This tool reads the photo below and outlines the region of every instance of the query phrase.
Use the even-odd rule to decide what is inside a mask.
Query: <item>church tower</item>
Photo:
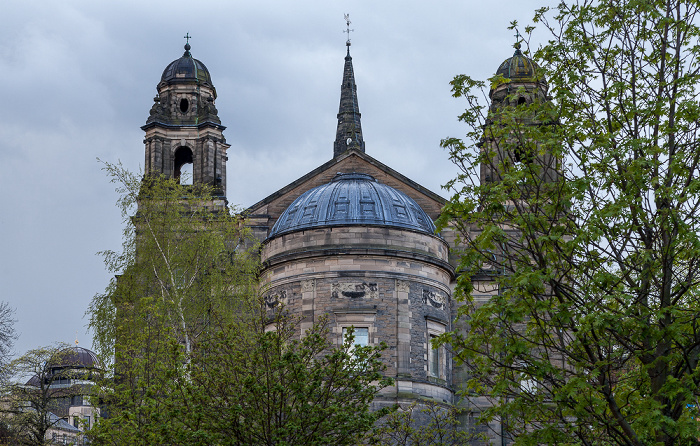
[[[169,178],[182,178],[182,184],[209,185],[214,188],[214,193],[225,205],[226,181],[226,152],[229,147],[223,135],[225,127],[221,124],[215,104],[216,94],[209,71],[202,62],[192,57],[191,46],[187,42],[184,54],[166,67],[157,86],[158,92],[145,125],[141,127],[145,132],[145,175],[162,175]]]
[[[546,181],[553,181],[557,178],[558,161],[541,146],[542,134],[551,124],[542,112],[549,106],[548,86],[536,63],[522,53],[520,43],[516,43],[514,54],[500,65],[496,73],[496,78],[489,93],[491,101],[481,147],[483,157],[480,170],[481,184],[499,181],[505,167],[519,164],[538,169],[541,177]]]

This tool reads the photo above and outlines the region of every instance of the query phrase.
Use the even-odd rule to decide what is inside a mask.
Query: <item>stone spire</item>
[[[351,56],[349,52],[350,45],[349,32],[349,26],[350,22],[346,17],[348,28],[347,52],[345,60],[343,79],[338,117],[338,122],[335,142],[334,143],[334,158],[338,156],[348,149],[353,148],[363,152],[365,151],[365,145],[362,134],[360,114],[357,98],[357,92]]]

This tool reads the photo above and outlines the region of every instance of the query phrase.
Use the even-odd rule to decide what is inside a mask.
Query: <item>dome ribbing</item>
[[[270,232],[268,238],[295,231],[320,227],[351,225],[367,225],[397,227],[433,234],[436,227],[428,216],[415,201],[403,193],[387,185],[378,182],[371,176],[357,173],[339,174],[328,183],[307,191],[295,200],[280,217]]]

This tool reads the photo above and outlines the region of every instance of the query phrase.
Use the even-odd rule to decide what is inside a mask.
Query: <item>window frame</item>
[[[353,344],[353,349],[357,346],[364,347],[372,345],[371,341],[370,336],[371,331],[369,326],[356,326],[352,324],[351,325],[341,326],[341,341],[343,346],[345,343],[346,334],[349,328],[353,328],[355,337],[355,344]],[[366,336],[362,337],[366,339],[366,343],[362,344],[357,342],[358,338],[357,334],[359,330],[366,330]]]
[[[446,373],[447,367],[446,349],[443,344],[434,349],[432,340],[437,338],[446,332],[446,324],[426,318],[426,351],[425,358],[426,362],[425,369],[427,376],[433,378],[443,380],[447,379]]]

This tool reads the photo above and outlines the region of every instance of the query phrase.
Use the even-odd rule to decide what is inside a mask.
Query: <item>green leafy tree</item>
[[[108,416],[123,423],[119,427],[104,420],[100,431],[116,428],[108,433],[116,444],[158,444],[161,437],[160,429],[170,421],[163,409],[170,396],[171,380],[187,379],[187,367],[198,345],[234,317],[243,317],[244,305],[256,295],[258,262],[255,250],[236,249],[248,238],[241,218],[226,207],[207,185],[181,186],[176,179],[136,175],[119,166],[105,163],[104,167],[120,195],[118,202],[124,221],[123,245],[121,252],[103,251],[106,267],[116,275],[104,293],[95,296],[88,311],[97,350],[112,363],[96,395],[106,403]]]
[[[364,441],[367,445],[420,446],[465,446],[484,439],[477,434],[464,429],[457,419],[458,409],[454,407],[448,407],[426,400],[419,402],[415,402],[404,408],[400,408],[388,414],[379,421],[377,427],[368,434]]]
[[[442,222],[458,230],[464,250],[457,294],[466,301],[459,314],[465,329],[447,336],[461,360],[470,368],[471,380],[465,394],[487,396],[494,406],[483,413],[484,420],[502,419],[507,432],[521,444],[579,442],[585,444],[697,444],[700,435],[697,406],[700,350],[700,194],[699,96],[700,40],[698,2],[682,0],[577,0],[537,11],[534,22],[551,32],[551,40],[532,55],[541,67],[532,82],[540,80],[540,100],[518,104],[525,87],[511,89],[508,106],[486,111],[478,93],[487,86],[462,75],[453,80],[454,94],[466,98],[469,106],[461,118],[472,128],[465,140],[447,139],[443,143],[464,172],[450,184],[455,193],[446,207]],[[472,296],[483,293],[484,276],[499,290],[486,303],[478,304]],[[495,181],[476,180],[483,164],[500,172]],[[492,78],[493,89],[510,79]],[[546,169],[555,169],[556,175],[543,175]]]
[[[117,392],[111,389],[103,390],[112,413],[88,433],[95,445],[183,444],[192,445],[228,444],[295,445],[355,445],[365,433],[373,428],[375,421],[390,410],[370,411],[371,402],[378,390],[391,384],[391,380],[382,375],[385,366],[381,360],[381,347],[355,347],[350,335],[341,347],[331,347],[325,323],[315,325],[300,338],[295,318],[278,315],[274,320],[262,310],[257,316],[221,325],[215,334],[199,343],[186,365],[184,347],[173,338],[162,344],[170,361],[158,361],[156,371],[147,380],[138,376],[138,386],[117,386]]]
[[[370,406],[378,390],[391,384],[391,379],[382,376],[385,366],[381,359],[382,347],[355,347],[353,335],[347,336],[343,345],[336,347],[331,346],[325,320],[308,330],[299,338],[297,319],[279,314],[272,320],[261,311],[262,316],[225,327],[206,343],[189,368],[191,379],[180,386],[183,404],[173,408],[175,417],[186,427],[177,437],[177,444],[352,445],[388,410],[371,411]]]
[[[14,316],[15,310],[11,307],[8,302],[0,301],[0,383],[2,383],[8,378],[7,373],[8,374],[7,366],[13,353],[13,348],[14,342],[17,338],[17,334],[14,328],[15,321]]]
[[[107,357],[114,354],[116,344],[128,348],[130,337],[139,332],[140,327],[156,324],[181,341],[187,353],[191,352],[199,337],[209,329],[214,316],[221,318],[235,313],[239,301],[255,290],[258,263],[255,250],[238,250],[238,245],[248,238],[240,217],[224,206],[214,194],[214,189],[206,185],[181,186],[177,179],[136,175],[117,165],[105,163],[104,167],[120,195],[118,202],[124,221],[123,245],[121,252],[107,251],[102,252],[108,271],[118,274],[104,293],[95,296],[88,311],[90,329],[94,331],[98,350]]]

